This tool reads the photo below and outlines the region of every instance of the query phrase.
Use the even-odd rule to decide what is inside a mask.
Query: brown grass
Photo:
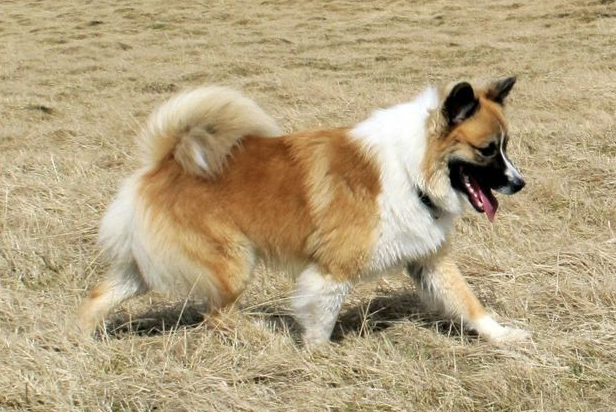
[[[183,2],[135,0],[130,2],[6,1],[0,2],[0,410],[209,411],[321,411],[615,411],[616,407],[616,91],[616,12],[613,0],[553,0],[526,2],[480,0],[471,6],[445,0],[404,2],[285,2],[273,0],[249,2]],[[198,304],[169,301],[153,294],[129,303],[110,320],[107,334],[94,342],[80,339],[73,329],[74,311],[86,288],[100,279],[104,270],[95,242],[98,222],[121,178],[136,167],[133,138],[153,107],[175,91],[197,85],[217,83],[242,89],[261,103],[287,130],[349,124],[364,118],[373,108],[406,100],[428,82],[518,74],[519,79],[508,106],[511,134],[510,152],[529,181],[522,194],[501,199],[502,209],[494,226],[471,211],[459,222],[454,251],[475,292],[500,315],[533,330],[533,343],[516,350],[495,348],[422,313],[411,285],[401,274],[358,288],[346,304],[331,346],[309,354],[296,344],[297,331],[287,312],[290,282],[280,275],[261,273],[230,318],[237,328],[219,331],[200,323]]]

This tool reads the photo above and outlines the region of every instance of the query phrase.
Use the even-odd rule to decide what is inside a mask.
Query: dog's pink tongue
[[[493,222],[496,212],[498,208],[498,201],[489,188],[480,188],[479,193],[483,204],[484,210],[489,221]]]
[[[472,176],[468,176],[470,184],[472,188],[470,199],[476,206],[477,210],[483,210],[490,222],[493,222],[496,212],[498,208],[498,201],[492,193],[491,189],[488,187],[482,187],[476,179]],[[481,200],[481,205],[477,204]]]

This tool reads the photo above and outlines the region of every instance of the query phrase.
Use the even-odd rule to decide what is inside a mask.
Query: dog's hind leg
[[[193,276],[197,296],[204,296],[208,305],[207,311],[203,314],[205,323],[212,328],[229,331],[234,328],[233,318],[227,315],[235,310],[237,301],[252,279],[258,261],[258,257],[252,244],[244,236],[228,235],[226,237],[216,239],[210,238],[209,243],[200,247],[202,259],[200,263],[200,276]],[[194,251],[192,255],[197,255],[198,251]],[[211,251],[211,253],[202,253],[205,251]]]
[[[307,346],[328,342],[341,308],[350,289],[350,283],[337,281],[328,275],[324,275],[315,265],[309,265],[298,277],[292,303],[296,317],[303,330],[303,339]]]
[[[500,325],[486,310],[471,290],[454,262],[450,258],[439,256],[430,261],[423,264],[411,264],[407,265],[407,271],[418,284],[420,297],[430,310],[437,311],[460,323],[465,328],[473,330],[483,337],[495,343],[511,343],[524,340],[529,338],[529,333],[520,329]]]
[[[132,297],[143,294],[149,290],[142,278],[136,263],[134,261],[125,267],[112,269],[106,279],[90,290],[89,295],[82,303],[78,311],[78,321],[80,329],[87,334],[92,334],[110,310],[124,301]]]

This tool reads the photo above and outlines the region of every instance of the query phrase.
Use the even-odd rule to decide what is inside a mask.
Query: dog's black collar
[[[429,211],[433,219],[437,220],[440,216],[440,212],[438,208],[432,201],[428,195],[420,189],[418,189],[418,195],[419,199]]]

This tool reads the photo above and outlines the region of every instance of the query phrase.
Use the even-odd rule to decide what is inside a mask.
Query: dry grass
[[[470,6],[445,1],[305,2],[177,2],[148,0],[92,2],[3,0],[0,4],[0,354],[0,410],[209,411],[329,410],[334,411],[616,411],[616,98],[616,14],[614,0],[479,1]],[[333,345],[309,354],[296,344],[297,333],[286,309],[290,282],[281,276],[260,274],[241,302],[241,312],[229,315],[237,328],[220,332],[199,324],[199,305],[174,303],[153,295],[128,303],[110,320],[108,336],[85,342],[73,330],[73,312],[79,300],[104,271],[95,242],[98,221],[122,177],[135,167],[132,138],[151,109],[174,91],[198,85],[216,83],[239,87],[258,100],[287,129],[349,124],[364,118],[373,108],[405,100],[430,81],[448,81],[462,77],[490,77],[517,73],[520,79],[509,102],[512,141],[510,152],[530,183],[521,194],[501,200],[502,210],[493,228],[480,216],[469,212],[460,222],[455,252],[474,289],[491,309],[533,331],[533,343],[516,350],[494,348],[421,313],[412,287],[401,274],[358,288],[344,308]]]

